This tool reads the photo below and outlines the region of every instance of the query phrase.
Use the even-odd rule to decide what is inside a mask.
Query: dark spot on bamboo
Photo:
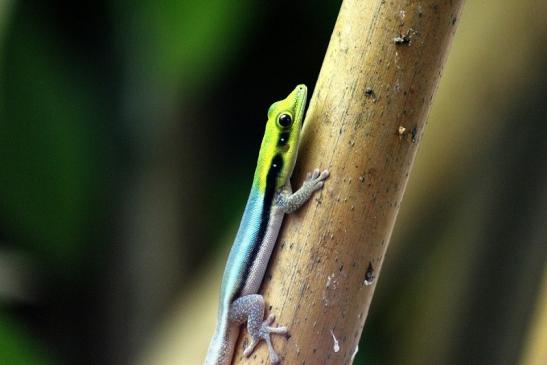
[[[417,127],[414,127],[411,131],[411,139],[412,143],[416,143],[417,141]]]
[[[365,274],[364,284],[367,286],[372,284],[374,281],[375,277],[374,273],[374,269],[371,262],[370,261],[367,270]]]
[[[393,42],[397,45],[405,45],[410,46],[412,38],[412,37],[418,33],[415,29],[411,28],[409,28],[406,33],[401,33],[397,36],[393,38]]]
[[[397,45],[407,44],[408,46],[410,43],[410,38],[408,35],[404,34],[400,34],[399,36],[393,38],[394,43]]]

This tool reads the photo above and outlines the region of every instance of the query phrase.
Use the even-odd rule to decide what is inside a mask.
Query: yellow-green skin
[[[278,189],[284,186],[292,173],[298,152],[300,134],[302,127],[307,95],[307,89],[305,85],[298,85],[284,100],[278,101],[272,104],[268,110],[268,120],[266,124],[266,128],[259,154],[253,182],[253,187],[258,188],[261,192],[265,192],[267,183],[267,175],[270,168],[272,160],[275,155],[281,155],[284,161],[284,165],[277,178],[275,188]],[[278,119],[280,115],[285,113],[290,115],[293,120],[292,125],[288,128],[282,128],[279,123]],[[290,132],[287,143],[283,146],[279,146],[279,140],[283,132]]]

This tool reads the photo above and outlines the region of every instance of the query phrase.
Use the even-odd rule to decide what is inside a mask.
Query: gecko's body
[[[210,344],[205,362],[206,365],[230,365],[239,332],[240,325],[246,322],[251,341],[244,351],[245,356],[250,355],[260,340],[264,340],[268,346],[271,363],[279,363],[279,358],[271,343],[270,334],[287,334],[287,327],[270,327],[274,319],[273,313],[264,321],[264,299],[258,292],[281,226],[284,214],[294,211],[310,198],[314,191],[320,189],[329,172],[316,170],[308,176],[302,187],[293,194],[289,181],[297,156],[307,94],[305,85],[300,85],[285,99],[272,104],[268,111],[268,118],[251,190],[238,232],[230,252],[225,269],[221,287],[219,310],[216,330]]]

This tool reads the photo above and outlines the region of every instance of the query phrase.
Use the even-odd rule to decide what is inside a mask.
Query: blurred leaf
[[[249,20],[249,15],[254,13],[252,7],[254,3],[248,0],[243,1],[213,0],[207,2],[171,0],[149,1],[137,2],[117,2],[115,10],[119,18],[130,23],[122,29],[131,29],[133,34],[127,35],[131,38],[125,42],[129,52],[129,66],[141,65],[153,79],[153,83],[169,87],[179,85],[182,77],[184,80],[183,88],[194,87],[198,84],[206,84],[202,78],[208,78],[237,53],[235,48]]]
[[[93,98],[87,91],[86,84],[74,76],[83,73],[75,68],[75,63],[49,36],[47,28],[37,22],[23,11],[18,11],[14,19],[13,26],[6,35],[5,55],[0,72],[0,120],[2,131],[0,138],[0,164],[3,170],[0,179],[0,207],[8,234],[13,240],[47,252],[50,258],[59,258],[77,266],[77,261],[71,261],[79,253],[86,240],[86,223],[92,199],[88,193],[97,185],[92,147],[94,136],[92,129],[94,118],[99,118],[98,111],[92,104]]]

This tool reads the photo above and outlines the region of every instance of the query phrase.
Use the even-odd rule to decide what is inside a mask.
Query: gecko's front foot
[[[324,184],[324,181],[328,178],[330,174],[328,170],[323,170],[322,173],[319,169],[315,169],[312,173],[307,173],[306,179],[304,182],[304,186],[310,190],[313,191],[318,190],[322,188]]]
[[[270,314],[266,320],[262,322],[262,324],[258,332],[251,336],[251,343],[245,348],[244,352],[244,356],[249,357],[252,353],[257,345],[261,339],[265,341],[268,347],[269,353],[269,357],[272,364],[278,364],[280,361],[279,355],[277,353],[274,349],[270,338],[270,334],[274,334],[285,335],[288,333],[288,329],[285,327],[272,327],[270,326],[275,319],[275,315]]]
[[[291,213],[308,201],[315,191],[320,190],[324,185],[325,180],[329,177],[330,174],[328,170],[319,171],[321,170],[316,169],[312,172],[308,173],[302,187],[292,194],[290,192],[290,187],[281,191],[278,195],[275,202],[276,205],[283,209],[284,213]]]

